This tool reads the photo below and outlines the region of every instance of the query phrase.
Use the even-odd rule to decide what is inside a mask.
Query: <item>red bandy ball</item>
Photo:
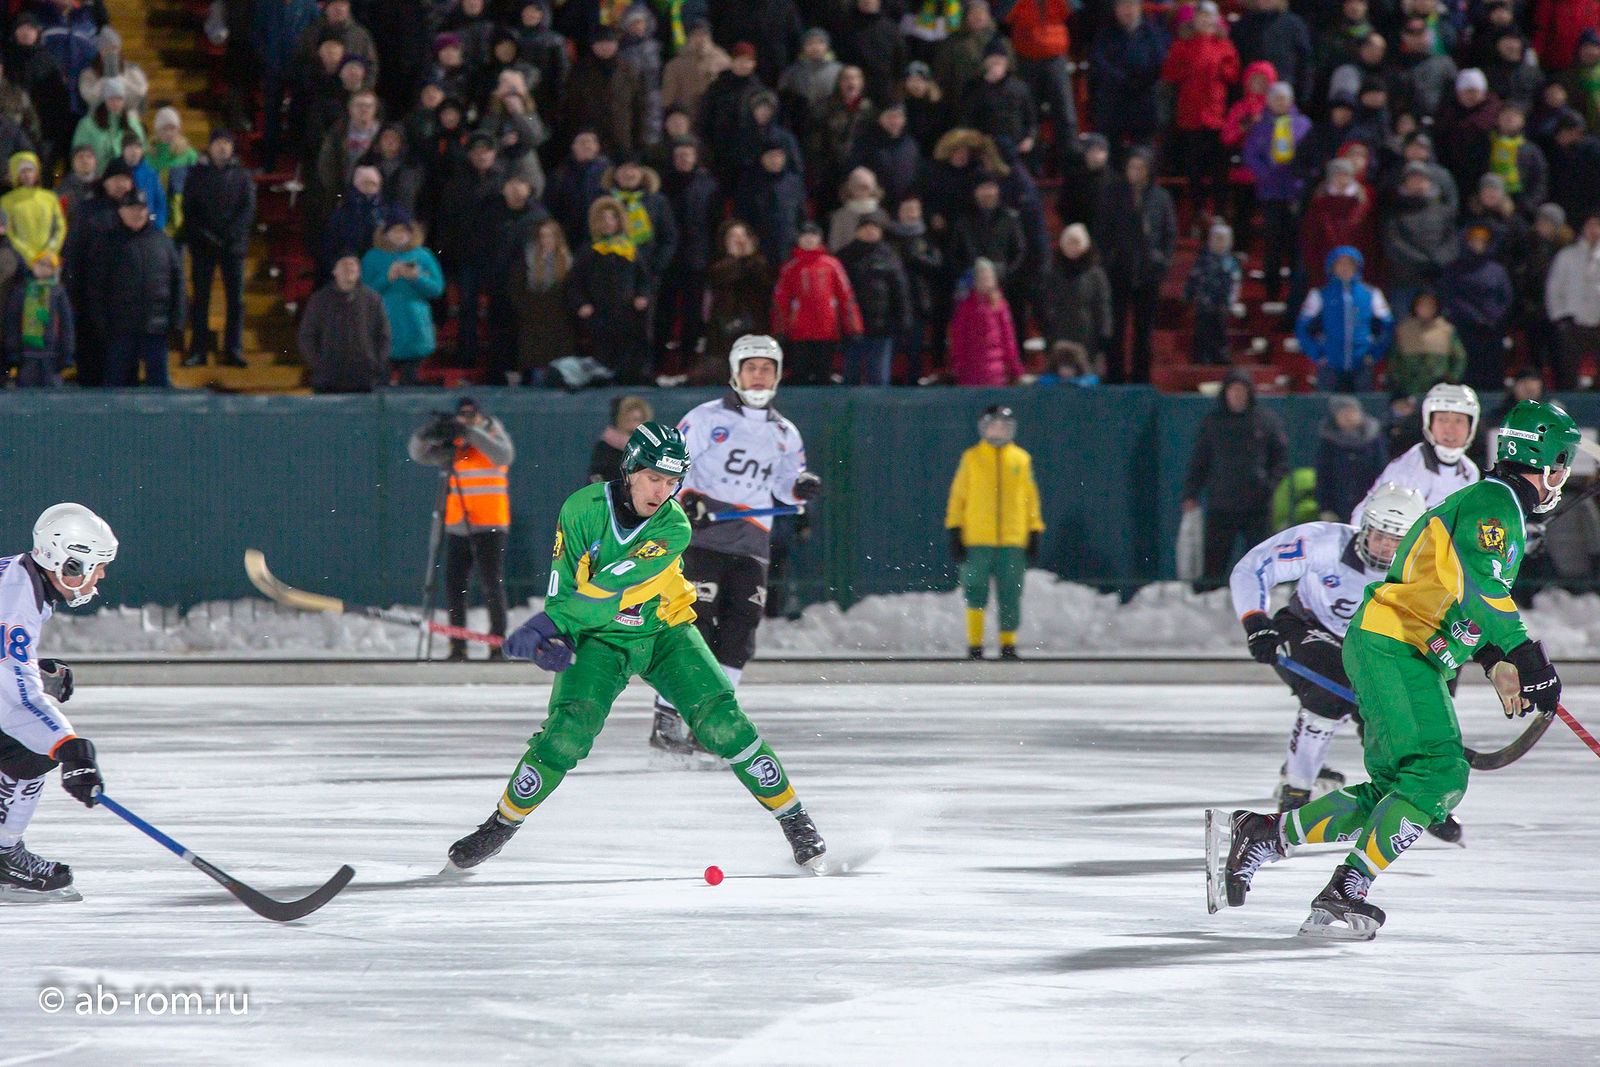
[[[722,882],[724,878],[724,874],[721,868],[713,865],[706,868],[704,875],[705,881],[709,884],[715,886]]]

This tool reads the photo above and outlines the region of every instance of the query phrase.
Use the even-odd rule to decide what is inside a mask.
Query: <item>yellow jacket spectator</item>
[[[1013,443],[1017,423],[1010,408],[997,405],[988,409],[978,423],[983,441],[964,452],[951,487],[946,521],[952,556],[958,563],[966,601],[969,658],[983,659],[984,612],[993,580],[1000,611],[1000,658],[1016,660],[1015,633],[1020,624],[1023,581],[1027,564],[1036,560],[1044,524],[1029,453]]]
[[[60,254],[66,238],[67,224],[59,199],[53,192],[40,187],[41,170],[38,156],[32,152],[18,152],[11,156],[8,167],[10,182],[16,187],[0,198],[0,211],[4,211],[7,221],[7,236],[24,263],[32,263],[42,252]]]

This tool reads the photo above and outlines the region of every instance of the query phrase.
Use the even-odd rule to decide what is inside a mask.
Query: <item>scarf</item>
[[[1508,194],[1515,194],[1521,191],[1522,187],[1518,165],[1518,155],[1525,139],[1521,135],[1513,137],[1496,136],[1491,140],[1490,171],[1502,177],[1505,183],[1505,189]]]
[[[607,254],[618,255],[630,261],[635,259],[635,247],[633,242],[626,233],[619,233],[608,237],[596,238],[591,247],[595,252],[602,255]]]
[[[1285,114],[1275,118],[1270,141],[1270,159],[1275,165],[1286,166],[1294,160],[1296,146],[1293,131],[1293,114]]]
[[[927,33],[936,33],[943,34],[957,30],[961,27],[962,0],[923,0],[914,16],[914,24],[917,30]]]
[[[24,299],[22,321],[22,342],[25,349],[39,351],[45,348],[45,336],[51,320],[50,303],[51,290],[55,283],[53,279],[47,281],[34,278],[28,281]]]
[[[671,33],[671,43],[674,51],[682,48],[687,42],[686,32],[683,20],[683,8],[686,0],[657,0],[658,7],[664,3]]]
[[[617,189],[612,194],[623,206],[625,214],[626,233],[634,246],[645,244],[653,241],[653,225],[644,203],[645,194],[643,189],[630,192]]]
[[[1578,73],[1578,85],[1585,98],[1585,109],[1591,116],[1600,111],[1600,63],[1587,68],[1581,68]]]

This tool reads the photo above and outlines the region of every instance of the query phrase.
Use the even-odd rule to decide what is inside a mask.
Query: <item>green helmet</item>
[[[1525,400],[1518,403],[1507,415],[1498,435],[1496,455],[1496,463],[1514,463],[1536,470],[1570,467],[1574,459],[1580,435],[1574,420],[1563,408],[1552,402]]]
[[[679,478],[686,477],[691,464],[684,437],[677,428],[654,421],[642,423],[632,434],[625,447],[621,463],[621,470],[625,476],[641,469],[650,469]]]

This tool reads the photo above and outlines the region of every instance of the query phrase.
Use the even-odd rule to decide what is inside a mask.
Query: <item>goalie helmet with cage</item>
[[[1428,443],[1444,463],[1453,464],[1461,460],[1476,434],[1481,412],[1479,397],[1470,386],[1441,383],[1432,387],[1424,397],[1421,407],[1423,433]],[[1466,442],[1459,448],[1448,448],[1440,445],[1435,438],[1432,427],[1432,415],[1442,412],[1452,412],[1466,415],[1470,421]]]
[[[68,606],[77,607],[88,603],[97,591],[92,587],[85,593],[77,592],[90,583],[97,568],[111,563],[116,558],[118,542],[108,524],[86,506],[70,502],[55,505],[42,512],[34,525],[32,557],[41,568],[54,574],[61,587],[69,594]]]
[[[1368,543],[1370,533],[1374,531],[1402,540],[1426,511],[1426,500],[1419,491],[1389,481],[1374,489],[1367,499],[1356,541],[1356,553],[1370,569],[1379,570],[1388,568],[1393,562],[1393,550],[1386,559],[1373,553]]]
[[[748,334],[737,339],[729,352],[730,384],[742,403],[749,407],[763,408],[770,404],[776,393],[776,381],[781,380],[783,368],[783,351],[778,342],[770,336]],[[776,372],[773,389],[746,389],[742,387],[739,378],[743,362],[755,358],[771,359],[775,364]]]
[[[1510,410],[1498,434],[1496,448],[1496,471],[1505,474],[1527,473],[1536,476],[1549,497],[1533,508],[1536,513],[1547,513],[1557,506],[1579,447],[1580,433],[1572,417],[1559,405],[1546,401],[1523,400]]]
[[[691,464],[684,437],[678,429],[655,421],[643,423],[633,431],[625,447],[621,463],[622,473],[626,476],[643,469],[649,469],[681,479],[688,474]]]

